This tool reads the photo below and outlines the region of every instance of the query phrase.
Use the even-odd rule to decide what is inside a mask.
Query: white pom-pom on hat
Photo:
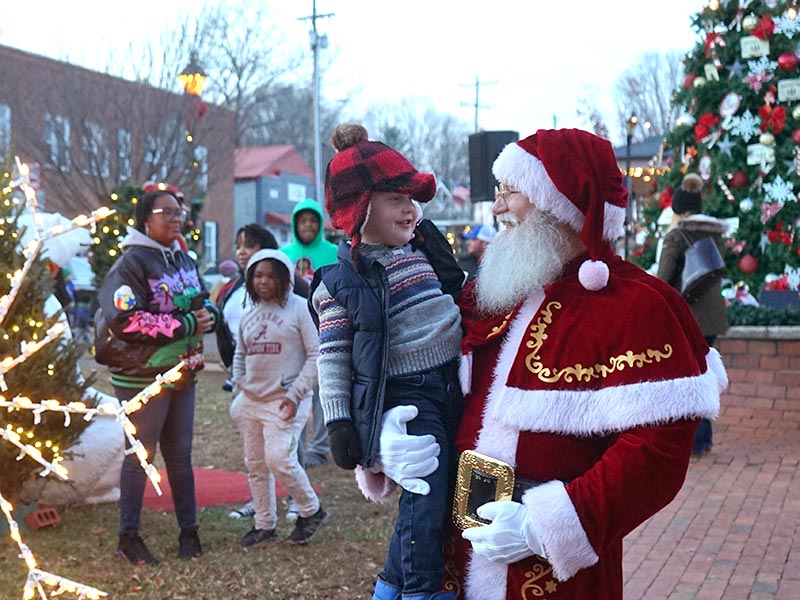
[[[581,265],[579,269],[578,276],[579,281],[584,288],[590,291],[597,291],[604,288],[607,284],[609,277],[609,269],[607,264],[602,261],[586,260]]]

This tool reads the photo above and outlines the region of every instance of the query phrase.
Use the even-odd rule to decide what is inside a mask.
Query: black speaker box
[[[494,189],[498,184],[492,173],[492,165],[499,154],[506,145],[520,139],[517,131],[483,131],[469,136],[470,197],[472,202],[494,201]]]

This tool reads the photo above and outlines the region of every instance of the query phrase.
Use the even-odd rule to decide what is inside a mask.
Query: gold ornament
[[[742,19],[742,27],[746,32],[750,32],[754,30],[758,23],[758,18],[754,14],[750,13]]]
[[[693,82],[693,87],[698,88],[704,85],[708,81],[703,77],[696,77]]]
[[[800,105],[796,105],[792,110],[792,117],[797,120],[800,120]]]
[[[759,137],[759,141],[762,145],[767,146],[775,146],[775,138],[773,134],[769,132],[763,132]]]

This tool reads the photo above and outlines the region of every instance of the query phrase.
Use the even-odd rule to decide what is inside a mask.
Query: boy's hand
[[[283,421],[291,421],[295,416],[297,412],[297,405],[292,401],[287,398],[283,398],[280,403],[279,408],[279,413]]]
[[[361,453],[360,445],[357,433],[351,420],[339,420],[327,424],[326,426],[328,433],[332,456],[336,464],[343,469],[352,470],[357,466]]]

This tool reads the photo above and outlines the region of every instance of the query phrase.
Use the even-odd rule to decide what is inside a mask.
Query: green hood
[[[309,198],[297,204],[292,212],[291,225],[292,242],[280,249],[296,264],[301,258],[306,258],[310,261],[312,272],[322,266],[335,262],[337,258],[337,246],[327,241],[324,234],[324,214],[319,204],[314,200]],[[302,210],[313,210],[320,218],[320,229],[315,239],[309,244],[302,244],[297,237],[296,230],[296,217]]]

